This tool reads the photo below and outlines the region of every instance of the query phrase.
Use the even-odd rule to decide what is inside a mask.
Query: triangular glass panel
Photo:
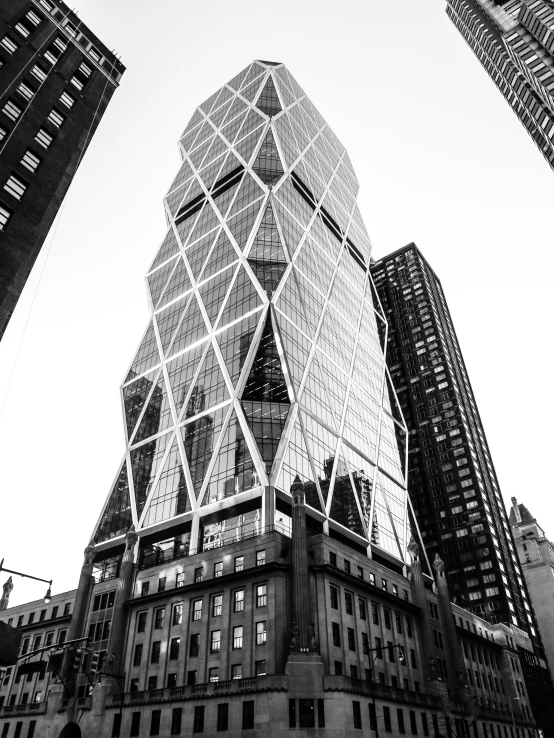
[[[164,454],[169,440],[172,434],[168,433],[165,435],[148,442],[130,451],[131,465],[134,485],[137,516],[140,519],[144,505],[156,476],[159,465]]]
[[[138,350],[125,381],[127,382],[150,369],[161,361],[156,340],[153,322],[151,321]]]
[[[337,437],[332,434],[323,426],[308,414],[300,412],[304,428],[307,447],[314,465],[314,469],[325,503],[327,503],[331,482],[332,472],[336,451]]]
[[[301,297],[305,315],[310,325],[312,332],[315,333],[322,313],[324,309],[325,301],[324,297],[308,282],[300,272],[294,270],[294,276],[296,280],[298,290]]]
[[[361,456],[344,443],[342,451],[350,472],[351,477],[361,509],[364,522],[367,530],[369,528],[373,486],[373,467]]]
[[[152,372],[123,387],[122,392],[124,406],[124,410],[128,439],[132,436],[133,431],[144,406],[153,388],[156,372]]]
[[[316,353],[313,357],[306,379],[300,400],[302,406],[321,419],[324,423],[332,428],[336,428],[336,420],[333,409],[331,405],[326,386],[322,376]]]
[[[257,146],[264,127],[259,127],[259,128],[242,140],[234,145],[235,152],[240,155],[248,166],[253,153]]]
[[[253,170],[266,185],[273,185],[280,179],[284,172],[272,131],[269,130],[259,150],[253,165]]]
[[[220,189],[212,196],[215,204],[222,216],[225,218],[230,204],[234,197],[242,181],[242,176],[239,176],[229,188],[224,187]]]
[[[361,536],[365,536],[364,528],[360,516],[355,494],[346,463],[341,453],[337,462],[337,467],[329,516],[338,523]]]
[[[188,248],[185,253],[195,280],[197,281],[211,249],[216,236],[218,232],[214,231],[208,234]]]
[[[378,474],[375,487],[375,499],[372,535],[372,541],[392,555],[400,558],[404,557],[403,532],[404,521],[402,517],[394,513],[397,509],[405,515],[405,503],[403,491],[383,474]],[[400,490],[397,496],[394,492],[394,488]]]
[[[256,80],[240,91],[241,96],[248,100],[250,102],[252,102],[259,90],[260,84],[260,79],[256,79]]]
[[[341,423],[346,396],[348,378],[343,372],[339,371],[327,357],[318,350],[316,354],[321,372],[321,377],[327,390],[327,398],[334,411],[335,425],[338,429]]]
[[[153,390],[134,437],[132,439],[132,443],[135,444],[160,432],[167,429],[173,422],[170,403],[168,393],[166,389],[163,373],[162,371],[154,383]]]
[[[251,65],[244,69],[238,74],[234,77],[228,82],[228,86],[235,90],[239,90],[242,83],[247,73],[250,70],[251,66]]]
[[[230,98],[226,103],[210,114],[210,119],[218,129],[230,108],[232,101]],[[230,93],[231,95],[230,91],[226,91]]]
[[[233,386],[236,387],[236,385],[247,357],[250,347],[261,313],[254,313],[242,321],[233,325],[216,336],[217,341]]]
[[[422,563],[423,572],[429,576],[433,576],[433,575],[424,545],[422,540],[412,506],[411,501],[408,499],[408,539],[412,536],[419,547],[419,557]],[[410,560],[408,554],[404,557],[408,561]]]
[[[250,235],[255,221],[257,217],[263,198],[262,198],[247,208],[243,210],[228,223],[229,228],[240,249],[243,250]]]
[[[209,190],[212,186],[216,180],[219,171],[225,159],[225,153],[218,158],[202,170],[199,174],[206,188]]]
[[[284,237],[286,246],[290,255],[293,255],[305,232],[301,226],[279,202],[275,201],[275,217],[281,227]]]
[[[235,273],[235,267],[230,267],[200,287],[200,295],[211,323],[215,324],[218,315],[222,304],[227,294],[230,283]]]
[[[198,341],[207,334],[207,328],[201,310],[195,295],[193,294],[191,301],[185,313],[185,315],[177,332],[170,352],[171,356]]]
[[[208,469],[223,423],[228,411],[229,405],[196,418],[182,427],[181,432],[190,472],[195,496],[198,496]]]
[[[182,258],[178,258],[175,269],[167,286],[161,297],[158,307],[158,309],[168,304],[169,302],[190,289],[192,285],[184,262]]]
[[[125,534],[133,523],[132,515],[129,486],[126,463],[124,458],[117,478],[109,496],[108,501],[93,537],[95,544],[101,543],[115,537]]]
[[[361,393],[356,384],[352,384],[345,419],[343,430],[343,435],[346,440],[375,461],[376,456],[375,454],[376,434],[379,422],[379,415],[371,415],[363,405],[359,404],[357,395]],[[368,413],[364,418],[364,409]],[[372,435],[367,435],[369,431]]]
[[[190,185],[190,179],[180,187],[176,189],[166,196],[166,203],[172,217],[174,217]]]
[[[236,100],[230,111],[228,118],[229,122],[225,124],[221,131],[222,135],[232,144],[237,132],[242,125],[246,117],[247,111],[245,110],[236,118],[231,117],[235,105],[239,105],[243,106],[244,104],[242,100]]]
[[[156,307],[160,296],[167,283],[174,268],[177,263],[175,259],[166,263],[156,271],[150,274],[147,278],[148,285],[151,297],[153,307]]]
[[[183,138],[187,133],[191,131],[197,126],[198,126],[203,119],[201,112],[197,109],[194,113],[186,127],[182,135]]]
[[[284,350],[291,376],[296,392],[298,392],[312,345],[312,342],[307,338],[284,317],[278,314],[278,323],[283,343]]]
[[[242,182],[241,186],[230,210],[228,216],[230,218],[241,211],[251,203],[261,197],[264,193],[260,187],[251,175],[247,173]]]
[[[222,230],[219,235],[217,240],[211,252],[201,275],[201,279],[205,279],[221,270],[238,259],[237,253],[224,230]]]
[[[255,79],[257,79],[260,84],[262,79],[258,79],[265,71],[263,67],[258,64],[254,62],[248,72],[241,84],[241,90],[249,86],[251,82]]]
[[[204,359],[199,373],[196,379],[187,404],[186,417],[190,417],[199,414],[224,401],[229,399],[229,394],[223,374],[216,355],[212,345],[210,346]]]
[[[220,221],[216,211],[213,207],[211,203],[207,202],[194,227],[194,231],[191,238],[191,241],[196,241],[220,225]]]
[[[274,292],[287,266],[287,262],[284,250],[281,243],[271,203],[268,203],[259,229],[257,233],[249,254],[248,260],[264,289],[268,292]]]
[[[244,123],[239,133],[236,138],[236,140],[242,140],[249,134],[256,129],[263,125],[264,120],[256,110],[250,109],[248,113]]]
[[[231,290],[229,297],[226,302],[222,316],[219,322],[219,328],[254,310],[262,304],[260,297],[250,278],[242,265]]]
[[[297,326],[309,336],[313,337],[313,331],[307,316],[304,302],[300,295],[294,274],[291,271],[280,293],[280,297],[276,304],[279,309]]]
[[[261,338],[242,396],[242,406],[254,436],[268,472],[270,471],[286,420],[290,404],[286,383],[280,360],[270,315],[268,314]]]
[[[219,97],[221,93],[221,88],[213,94],[204,102],[200,106],[201,110],[208,114],[216,102]]]
[[[189,303],[193,296],[189,295],[180,299],[156,315],[156,319],[161,342],[165,354],[171,342],[172,337],[181,318],[186,305]]]
[[[271,117],[279,113],[282,109],[271,74],[268,78],[260,96],[255,104],[262,112]]]
[[[195,347],[189,351],[168,362],[167,367],[170,386],[172,390],[177,416],[179,417],[188,395],[191,384],[202,355],[206,347],[206,343],[195,346]]]
[[[170,227],[162,243],[155,259],[151,266],[151,270],[156,268],[171,257],[178,253],[179,247],[172,227]]]
[[[185,476],[183,470],[177,439],[175,438],[148,506],[142,525],[144,527],[169,519],[183,513],[190,511],[191,507]]]
[[[225,431],[202,503],[204,505],[235,495],[259,485],[260,483],[250,452],[236,413],[234,411]]]
[[[317,482],[312,467],[305,439],[298,419],[294,424],[289,441],[284,454],[281,470],[276,486],[288,494],[290,494],[291,487],[297,474],[304,484],[305,498],[307,504],[318,511],[322,512]]]
[[[207,140],[190,154],[189,155],[191,161],[195,168],[198,169],[208,150],[213,142],[213,136]],[[210,132],[213,133],[213,130],[210,125]]]
[[[184,182],[194,175],[188,162],[184,161],[168,192],[171,193],[175,190]]]
[[[177,230],[182,246],[186,245],[190,234],[196,222],[202,214],[201,212],[207,202],[201,199],[198,203],[187,212],[184,219],[176,223]]]
[[[292,94],[282,79],[278,75],[276,79],[277,86],[279,90],[280,96],[284,103],[287,107],[294,102],[294,98]],[[278,74],[278,69],[277,74]]]

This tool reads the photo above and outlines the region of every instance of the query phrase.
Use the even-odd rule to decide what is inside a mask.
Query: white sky
[[[551,453],[553,400],[549,391],[552,251],[551,205],[554,175],[499,92],[445,14],[445,0],[341,0],[283,0],[274,4],[245,0],[191,3],[184,0],[74,0],[82,21],[119,54],[128,68],[71,186],[58,227],[37,262],[0,347],[0,404],[8,391],[0,424],[1,474],[1,549],[7,567],[53,580],[55,593],[75,588],[85,548],[125,450],[119,387],[148,320],[144,275],[166,230],[161,200],[179,166],[176,141],[196,107],[255,58],[284,62],[347,148],[361,184],[359,203],[378,258],[414,240],[442,280],[506,502],[514,495],[524,502],[552,537],[552,482],[546,474]],[[11,605],[41,597],[43,585],[16,578]],[[6,390],[19,351],[11,386]]]

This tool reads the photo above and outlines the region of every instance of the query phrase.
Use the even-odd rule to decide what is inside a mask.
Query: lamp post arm
[[[4,571],[8,573],[17,575],[26,578],[28,578],[47,583],[51,586],[53,580],[48,580],[19,572],[5,568],[3,565],[4,559],[0,563],[0,571]]]

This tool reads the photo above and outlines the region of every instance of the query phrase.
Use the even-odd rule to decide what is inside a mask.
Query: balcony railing
[[[221,681],[215,682],[214,690],[215,692],[231,690],[232,686],[232,681],[230,680],[224,680],[226,681]]]

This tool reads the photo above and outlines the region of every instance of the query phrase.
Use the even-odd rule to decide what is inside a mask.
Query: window
[[[62,644],[65,642],[67,635],[67,630],[63,630],[59,632],[58,639],[58,644]]]
[[[17,90],[26,101],[30,101],[33,97],[36,91],[35,89],[25,82],[21,82],[17,89]]]
[[[404,735],[405,731],[404,716],[403,711],[401,708],[397,708],[397,718],[399,733]]]
[[[411,618],[407,617],[406,618],[406,631],[407,635],[409,638],[413,638],[413,631],[412,622]]]
[[[66,91],[63,91],[60,97],[60,102],[65,105],[68,109],[72,108],[75,102],[75,98],[70,94]]]
[[[412,735],[418,735],[417,724],[416,719],[416,715],[415,711],[411,710],[409,712],[410,722],[410,726]]]
[[[258,585],[256,588],[256,607],[258,608],[266,606],[267,602],[267,585]]]
[[[381,659],[383,658],[382,651],[382,643],[381,638],[377,637],[375,637],[376,658]]]
[[[197,567],[199,568],[195,568],[194,575],[194,582],[197,583],[202,581],[203,579],[203,567]]]
[[[83,61],[80,65],[78,69],[79,73],[83,75],[84,77],[88,79],[92,73],[92,69],[91,68],[87,63]]]
[[[95,48],[95,47],[91,46],[88,51],[90,55],[96,62],[100,62],[102,57],[101,53]]]
[[[171,732],[171,735],[181,735],[182,713],[182,708],[174,708],[172,711]]]
[[[394,663],[395,661],[395,653],[393,645],[393,643],[389,641],[387,641],[388,658],[389,662]]]
[[[411,663],[411,667],[415,669],[417,668],[417,663],[416,659],[415,650],[414,649],[410,649],[410,655]]]
[[[187,685],[192,685],[196,683],[197,679],[197,671],[195,670],[189,670],[187,673]]]
[[[183,604],[176,604],[173,609],[173,613],[172,624],[173,626],[178,625],[182,623],[183,609]]]
[[[19,48],[19,44],[10,37],[11,36],[6,35],[0,40],[0,44],[4,49],[6,51],[11,55]]]
[[[46,119],[55,126],[59,128],[63,124],[65,120],[65,116],[58,111],[54,107]],[[146,585],[146,593],[148,593],[149,582],[145,582],[143,585],[143,595],[144,591]]]
[[[179,655],[180,641],[180,637],[175,637],[171,639],[170,644],[169,659],[174,660],[178,659]]]
[[[151,659],[151,663],[159,663],[160,657],[161,646],[161,642],[160,641],[156,641],[152,643]]]
[[[212,617],[216,617],[221,616],[222,612],[222,603],[223,595],[214,595],[212,599]]]
[[[5,129],[0,126],[0,141],[1,141],[6,137],[7,133],[6,129]]]
[[[362,620],[366,620],[366,604],[364,599],[360,598],[358,600],[359,607],[359,611],[360,619]]]
[[[371,703],[368,705],[369,711],[369,724],[370,730],[375,730],[376,728],[376,718],[375,705]]]
[[[153,710],[151,714],[150,731],[150,735],[155,736],[159,735],[160,731],[161,710]]]
[[[340,627],[338,623],[333,622],[332,625],[332,631],[333,645],[337,647],[340,647],[341,643],[340,636]]]
[[[266,554],[265,550],[261,550],[256,552],[256,566],[260,566],[265,565],[266,561]]]
[[[330,563],[331,565],[336,567],[337,565],[337,560],[336,555],[334,552],[330,552],[329,557],[330,555]]]
[[[0,231],[4,230],[10,218],[12,213],[8,209],[1,205],[0,206]]]
[[[155,629],[159,629],[163,628],[164,624],[165,614],[165,608],[160,608],[155,611],[155,623],[154,627]]]
[[[20,200],[27,188],[27,184],[14,175],[11,175],[8,180],[4,186],[4,189],[16,199]],[[35,618],[34,617],[34,613],[31,613],[29,617],[29,623],[32,623],[31,617]]]
[[[77,30],[73,24],[69,22],[66,22],[65,27],[65,29],[68,33],[70,35],[73,37],[77,37]]]
[[[336,587],[330,586],[330,600],[331,608],[334,609],[338,609],[338,591]]]
[[[34,27],[38,26],[41,22],[43,18],[39,15],[33,10],[30,10],[26,13],[25,17],[30,23]]]
[[[353,604],[352,597],[351,593],[347,592],[345,592],[345,608],[346,614],[348,614],[352,615],[353,613]]]
[[[228,729],[229,703],[222,703],[218,705],[217,720],[217,731],[227,731]]]
[[[143,644],[137,644],[135,647],[133,659],[133,666],[140,666],[142,658],[143,648]]]
[[[240,612],[244,610],[244,590],[236,590],[234,593],[234,612]]]
[[[359,701],[352,701],[353,715],[353,723],[355,729],[362,729],[361,712],[361,707]]]
[[[185,582],[185,576],[184,572],[181,572],[177,574],[176,585],[176,587],[183,587]]]
[[[262,645],[266,643],[267,638],[266,621],[261,621],[256,623],[256,645]]]
[[[167,678],[167,687],[172,688],[177,686],[177,674],[175,673],[168,673]]]
[[[204,729],[204,718],[205,706],[195,706],[194,710],[193,733],[202,733]]]
[[[140,633],[145,632],[146,626],[147,614],[146,610],[145,612],[141,612],[138,614],[137,623],[137,632]]]
[[[388,706],[383,706],[383,715],[384,721],[385,731],[389,733],[392,732],[391,722],[390,709]]]
[[[166,587],[166,577],[160,577],[158,580],[158,592],[162,592],[165,591]]]
[[[355,638],[354,629],[350,628],[347,628],[347,636],[348,646],[349,650],[353,651],[357,650],[355,648]]]
[[[243,645],[243,626],[235,626],[233,629],[233,649],[241,649]]]
[[[217,578],[222,576],[223,572],[223,562],[216,562],[214,565],[214,578]]]
[[[209,680],[210,683],[219,681],[219,667],[218,666],[209,668],[209,672],[208,676]]]
[[[429,733],[427,718],[427,714],[422,712],[421,716],[423,735],[428,737]]]
[[[391,615],[389,610],[385,608],[384,611],[384,622],[385,626],[387,629],[391,629]]]
[[[199,634],[192,634],[190,637],[189,652],[189,656],[193,657],[197,657],[199,652],[199,646],[200,638]]]
[[[80,92],[82,91],[84,87],[84,83],[80,77],[76,75],[73,75],[70,80],[71,84]]]
[[[254,701],[246,701],[242,703],[242,730],[250,729],[254,729]]]
[[[211,632],[211,644],[210,649],[211,653],[215,653],[221,651],[221,630],[215,630]]]
[[[202,601],[203,600],[200,599],[193,601],[192,619],[193,621],[197,621],[201,619],[202,613]]]
[[[234,679],[242,679],[242,664],[233,664],[231,668],[231,678]]]
[[[140,721],[141,713],[139,712],[132,713],[130,736],[132,737],[139,736],[140,730]]]
[[[13,121],[15,121],[20,117],[22,113],[22,109],[15,103],[10,99],[6,103],[2,109],[2,112],[9,118]]]
[[[267,663],[265,659],[263,660],[259,660],[255,662],[255,672],[256,676],[263,676],[267,674]]]
[[[362,632],[362,650],[364,654],[369,654],[370,649],[369,647],[369,643],[368,634],[364,632]]]
[[[120,738],[121,722],[122,714],[116,713],[113,720],[111,738]]]
[[[379,617],[378,606],[372,602],[371,606],[372,614],[372,620],[373,624],[378,625],[379,623]]]
[[[344,560],[344,570],[348,573],[350,574],[351,572],[351,563],[349,560],[345,559]]]
[[[240,557],[235,557],[234,564],[234,571],[237,572],[243,571],[244,567],[244,557],[242,556],[238,556]]]

